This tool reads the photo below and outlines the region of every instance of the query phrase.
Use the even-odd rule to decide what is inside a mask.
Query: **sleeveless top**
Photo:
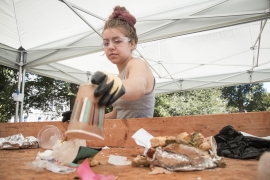
[[[153,117],[154,111],[155,101],[155,97],[154,88],[153,86],[153,90],[145,95],[139,99],[135,100],[128,100],[118,99],[117,101],[113,103],[113,109],[114,107],[117,111],[117,119],[132,118],[148,118]],[[121,79],[123,79],[125,78],[126,70],[125,68]],[[154,87],[155,85],[155,80],[154,82]]]

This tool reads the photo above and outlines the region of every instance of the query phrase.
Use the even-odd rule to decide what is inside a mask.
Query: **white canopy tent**
[[[0,5],[0,64],[14,68],[18,68],[22,74],[26,71],[79,84],[86,82],[94,71],[103,70],[116,74],[117,70],[102,54],[102,40],[100,36],[104,22],[111,13],[114,6],[118,5],[125,6],[137,19],[136,27],[139,38],[139,42],[135,54],[143,59],[151,66],[157,81],[155,92],[162,93],[203,88],[269,81],[270,73],[269,59],[270,51],[270,27],[267,20],[270,16],[269,0],[145,0],[115,0],[111,1],[101,0],[70,0],[66,1],[50,0],[1,0]],[[18,83],[18,88],[23,92],[23,84]]]

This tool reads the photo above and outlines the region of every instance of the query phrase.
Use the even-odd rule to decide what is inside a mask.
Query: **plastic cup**
[[[52,148],[59,140],[63,140],[63,135],[60,130],[56,127],[52,125],[45,125],[39,132],[37,138],[40,146],[45,149],[52,149]]]

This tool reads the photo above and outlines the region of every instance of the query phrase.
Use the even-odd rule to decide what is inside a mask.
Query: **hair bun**
[[[113,13],[111,14],[109,18],[112,19],[118,19],[126,21],[130,26],[134,27],[134,26],[136,23],[136,18],[127,11],[125,7],[116,6],[114,9]]]

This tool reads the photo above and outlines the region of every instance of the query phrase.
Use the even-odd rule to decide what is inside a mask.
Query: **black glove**
[[[125,94],[125,89],[120,78],[112,74],[99,71],[97,71],[92,77],[91,82],[94,84],[98,85],[98,86],[95,91],[94,94],[95,97],[99,97],[102,96],[100,100],[99,101],[99,105],[102,106],[104,105],[108,107],[109,106],[113,103],[119,98],[123,95]]]
[[[70,120],[72,114],[72,110],[68,110],[70,111],[67,111],[63,113],[62,112],[63,119],[62,117],[62,122],[65,122]]]

